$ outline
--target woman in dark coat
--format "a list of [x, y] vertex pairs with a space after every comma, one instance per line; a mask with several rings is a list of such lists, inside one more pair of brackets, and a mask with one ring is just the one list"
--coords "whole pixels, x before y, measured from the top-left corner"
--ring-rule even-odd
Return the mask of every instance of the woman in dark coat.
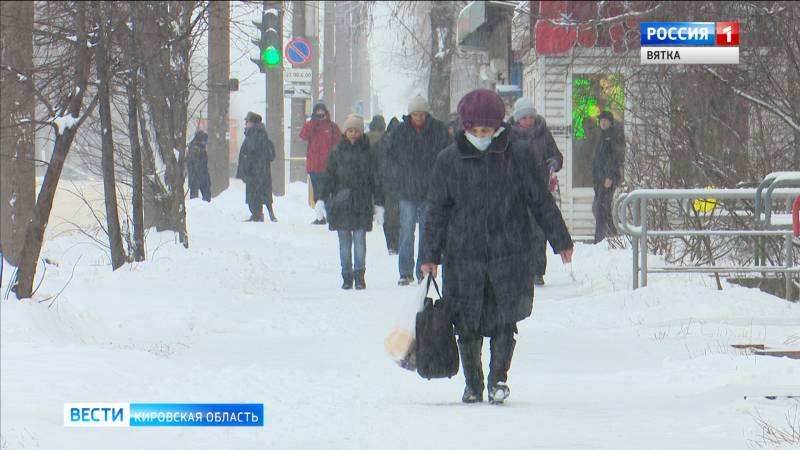
[[202, 199], [207, 202], [211, 201], [210, 181], [210, 177], [208, 169], [208, 159], [206, 150], [206, 146], [208, 141], [208, 134], [201, 130], [197, 130], [192, 140], [188, 146], [187, 164], [188, 182], [190, 193], [190, 199], [198, 197], [198, 191], [202, 195]]
[[[538, 115], [531, 99], [527, 97], [522, 97], [515, 102], [513, 114], [514, 124], [512, 128], [512, 138], [530, 141], [530, 150], [540, 170], [540, 176], [549, 187], [552, 174], [559, 171], [563, 165], [563, 155], [558, 148], [554, 138], [548, 128], [544, 117]], [[544, 277], [547, 267], [546, 248], [547, 244], [546, 237], [540, 227], [535, 226], [532, 250], [534, 259], [534, 284], [538, 286], [544, 285]]]
[[272, 194], [271, 163], [275, 158], [275, 152], [274, 147], [268, 136], [260, 115], [250, 112], [246, 116], [245, 138], [240, 150], [237, 172], [237, 178], [242, 179], [246, 185], [246, 200], [252, 215], [247, 221], [264, 222], [262, 205], [266, 205], [271, 221], [277, 222], [272, 205]]
[[383, 193], [376, 158], [370, 147], [368, 138], [363, 134], [363, 118], [351, 114], [344, 123], [345, 134], [333, 151], [329, 155], [325, 171], [322, 178], [320, 198], [316, 205], [318, 212], [325, 215], [330, 229], [338, 232], [340, 252], [341, 271], [343, 280], [342, 289], [352, 289], [354, 282], [357, 290], [366, 289], [365, 277], [366, 233], [372, 230], [373, 217], [381, 226], [383, 222]]
[[423, 272], [436, 276], [437, 266], [443, 263], [447, 268], [447, 285], [445, 296], [451, 303], [466, 384], [462, 401], [469, 403], [482, 401], [484, 388], [481, 351], [484, 336], [491, 337], [491, 360], [488, 380], [490, 401], [501, 404], [510, 392], [506, 382], [515, 343], [516, 323], [531, 315], [533, 298], [531, 251], [525, 243], [530, 242], [532, 235], [531, 211], [547, 235], [554, 251], [561, 254], [565, 262], [571, 261], [572, 241], [559, 210], [538, 173], [525, 142], [511, 140], [509, 125], [503, 124], [504, 106], [499, 96], [491, 90], [479, 89], [466, 95], [458, 105], [459, 120], [463, 130], [456, 133], [455, 142], [440, 154], [435, 164], [428, 199], [430, 203], [423, 242]]

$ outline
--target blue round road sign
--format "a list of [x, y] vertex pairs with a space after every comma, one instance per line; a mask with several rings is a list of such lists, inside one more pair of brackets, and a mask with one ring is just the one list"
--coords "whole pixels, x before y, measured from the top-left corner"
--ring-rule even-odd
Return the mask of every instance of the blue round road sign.
[[309, 63], [311, 56], [311, 45], [309, 41], [303, 38], [294, 38], [285, 46], [285, 58], [295, 67], [303, 67]]

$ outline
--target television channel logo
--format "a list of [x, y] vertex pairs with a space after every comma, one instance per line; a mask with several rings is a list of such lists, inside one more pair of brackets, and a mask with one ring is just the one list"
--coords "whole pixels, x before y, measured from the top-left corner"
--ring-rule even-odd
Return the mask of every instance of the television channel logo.
[[640, 55], [642, 64], [739, 64], [739, 39], [740, 31], [739, 22], [640, 22], [640, 29], [641, 51]]

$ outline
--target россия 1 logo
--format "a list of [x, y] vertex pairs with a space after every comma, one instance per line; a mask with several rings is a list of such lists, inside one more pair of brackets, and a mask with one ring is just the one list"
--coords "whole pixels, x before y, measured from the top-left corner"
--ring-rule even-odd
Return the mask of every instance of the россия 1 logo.
[[641, 64], [739, 64], [739, 22], [734, 22], [640, 22], [641, 58]]

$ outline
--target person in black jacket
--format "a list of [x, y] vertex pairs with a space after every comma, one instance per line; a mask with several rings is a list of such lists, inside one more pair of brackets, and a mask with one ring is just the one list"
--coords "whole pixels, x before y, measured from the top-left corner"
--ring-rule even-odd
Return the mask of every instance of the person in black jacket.
[[623, 130], [615, 121], [610, 111], [602, 111], [599, 116], [600, 127], [602, 131], [600, 138], [596, 144], [592, 166], [592, 176], [595, 195], [592, 208], [596, 223], [594, 243], [598, 243], [607, 237], [616, 235], [617, 231], [614, 225], [611, 210], [614, 193], [622, 178], [622, 170], [624, 159], [625, 140]]
[[390, 135], [390, 144], [387, 156], [387, 164], [389, 172], [389, 183], [391, 194], [399, 200], [400, 218], [399, 246], [398, 251], [399, 285], [408, 285], [412, 283], [415, 275], [419, 281], [422, 277], [420, 270], [422, 262], [418, 255], [415, 265], [414, 250], [415, 231], [418, 222], [420, 226], [420, 243], [424, 234], [427, 203], [425, 198], [431, 179], [433, 166], [437, 156], [451, 142], [445, 125], [440, 121], [430, 116], [430, 109], [426, 100], [420, 96], [416, 96], [409, 104], [409, 113]]
[[[514, 124], [512, 128], [512, 137], [530, 142], [530, 150], [540, 171], [539, 175], [548, 187], [552, 174], [559, 171], [563, 164], [563, 156], [547, 126], [545, 119], [537, 113], [530, 98], [522, 97], [515, 102], [513, 114]], [[539, 226], [535, 224], [534, 229], [533, 251], [534, 261], [534, 285], [544, 285], [544, 276], [547, 265], [546, 249], [547, 241], [544, 233]]]
[[[370, 124], [370, 132], [368, 135], [373, 150], [376, 156], [382, 183], [385, 187], [388, 172], [387, 163], [387, 155], [391, 133], [396, 127], [399, 122], [395, 116], [391, 119], [388, 126], [384, 127], [385, 131], [381, 130], [381, 125], [384, 121], [383, 116], [375, 116]], [[398, 251], [399, 231], [399, 201], [389, 194], [388, 189], [384, 189], [384, 200], [385, 216], [383, 226], [384, 235], [389, 255], [396, 255]]]
[[204, 201], [210, 202], [211, 198], [210, 185], [210, 177], [208, 169], [208, 158], [206, 148], [208, 140], [208, 136], [203, 130], [197, 130], [192, 140], [188, 145], [187, 166], [188, 183], [190, 192], [190, 199], [197, 198], [199, 191]]
[[274, 147], [268, 136], [260, 115], [249, 111], [245, 119], [245, 138], [240, 149], [237, 173], [237, 178], [242, 179], [246, 185], [246, 200], [252, 215], [247, 221], [264, 222], [262, 206], [266, 205], [271, 221], [277, 222], [272, 205], [272, 196], [271, 163], [275, 158], [275, 152]]
[[345, 135], [330, 154], [322, 178], [320, 197], [316, 205], [317, 211], [327, 217], [329, 228], [338, 232], [340, 254], [341, 272], [343, 280], [342, 289], [353, 289], [354, 280], [356, 290], [365, 289], [366, 241], [366, 233], [372, 230], [373, 219], [382, 225], [384, 216], [382, 187], [376, 159], [370, 148], [368, 139], [363, 132], [363, 119], [356, 115], [350, 115], [344, 122]]
[[469, 403], [483, 401], [484, 385], [481, 352], [484, 335], [491, 338], [491, 354], [488, 381], [490, 402], [502, 403], [510, 392], [506, 382], [515, 343], [516, 323], [532, 314], [533, 296], [531, 250], [520, 242], [530, 242], [533, 230], [529, 210], [545, 232], [554, 251], [561, 254], [563, 262], [571, 262], [573, 243], [560, 212], [542, 179], [536, 175], [538, 170], [526, 142], [511, 139], [509, 125], [503, 123], [504, 103], [494, 91], [479, 88], [464, 96], [457, 107], [463, 131], [456, 133], [455, 142], [440, 154], [435, 164], [428, 193], [429, 206], [423, 239], [423, 273], [436, 277], [438, 265], [444, 263], [447, 271], [447, 285], [444, 296], [452, 312], [466, 385], [462, 401]]

